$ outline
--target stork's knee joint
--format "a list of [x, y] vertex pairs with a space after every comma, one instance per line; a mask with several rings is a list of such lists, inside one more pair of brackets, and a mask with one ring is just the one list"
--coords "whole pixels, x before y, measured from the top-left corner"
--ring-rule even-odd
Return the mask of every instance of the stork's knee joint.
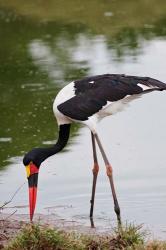
[[94, 163], [93, 171], [92, 169], [93, 174], [98, 174], [99, 170], [99, 166], [98, 163]]
[[106, 168], [107, 177], [108, 176], [112, 176], [113, 169], [112, 169], [111, 165], [107, 165]]

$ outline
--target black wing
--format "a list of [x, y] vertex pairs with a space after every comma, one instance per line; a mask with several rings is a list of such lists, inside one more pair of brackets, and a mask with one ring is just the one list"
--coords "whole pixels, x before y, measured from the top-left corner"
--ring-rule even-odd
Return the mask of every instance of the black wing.
[[[85, 79], [75, 81], [75, 96], [67, 101], [61, 104], [57, 107], [59, 111], [70, 118], [83, 121], [89, 119], [87, 118], [91, 116], [100, 110], [108, 101], [112, 102], [117, 101], [126, 97], [124, 96], [137, 94], [144, 93], [155, 90], [162, 90], [166, 89], [166, 84], [154, 79], [146, 77], [142, 77], [130, 76], [114, 74], [108, 74], [106, 75], [102, 75], [84, 78]], [[149, 90], [144, 90], [137, 84], [141, 84], [149, 87]]]

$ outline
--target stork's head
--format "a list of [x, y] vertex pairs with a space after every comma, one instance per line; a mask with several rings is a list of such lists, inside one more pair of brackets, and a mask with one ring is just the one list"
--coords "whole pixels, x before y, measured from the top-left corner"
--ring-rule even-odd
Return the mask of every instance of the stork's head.
[[26, 169], [27, 176], [29, 188], [29, 202], [30, 216], [30, 220], [32, 221], [34, 213], [36, 202], [37, 193], [38, 177], [39, 168], [42, 161], [42, 149], [37, 148], [32, 150], [26, 154], [25, 155], [23, 159], [23, 164], [25, 165]]
[[29, 189], [29, 198], [30, 216], [30, 220], [32, 221], [34, 213], [36, 202], [37, 190], [38, 176], [39, 170], [41, 163], [49, 157], [57, 153], [62, 150], [65, 146], [69, 138], [70, 128], [70, 124], [65, 124], [60, 126], [59, 131], [59, 136], [57, 141], [55, 145], [45, 148], [37, 148], [33, 149], [24, 156], [23, 161], [24, 166], [25, 164], [27, 174]]

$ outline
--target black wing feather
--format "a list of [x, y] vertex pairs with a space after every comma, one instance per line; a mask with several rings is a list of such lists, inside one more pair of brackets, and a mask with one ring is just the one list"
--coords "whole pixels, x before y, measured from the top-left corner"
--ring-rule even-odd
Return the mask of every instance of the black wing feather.
[[[108, 74], [106, 75], [102, 75], [83, 78], [85, 79], [75, 81], [75, 92], [76, 96], [73, 97], [67, 101], [61, 104], [57, 107], [59, 111], [70, 118], [83, 121], [86, 120], [91, 116], [99, 111], [108, 101], [112, 102], [117, 101], [124, 98], [125, 96], [130, 95], [138, 94], [155, 90], [166, 90], [166, 84], [154, 79], [147, 77], [128, 76], [124, 75], [112, 74]], [[137, 84], [142, 84], [148, 87], [154, 87], [151, 89], [143, 91], [143, 89]]]

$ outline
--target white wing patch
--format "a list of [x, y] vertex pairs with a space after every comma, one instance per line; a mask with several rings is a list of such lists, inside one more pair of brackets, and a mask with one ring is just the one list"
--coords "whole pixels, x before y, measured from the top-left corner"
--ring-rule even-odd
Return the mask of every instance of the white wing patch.
[[153, 86], [147, 86], [139, 83], [139, 84], [136, 85], [140, 87], [143, 89], [143, 91], [146, 90], [154, 88]]

